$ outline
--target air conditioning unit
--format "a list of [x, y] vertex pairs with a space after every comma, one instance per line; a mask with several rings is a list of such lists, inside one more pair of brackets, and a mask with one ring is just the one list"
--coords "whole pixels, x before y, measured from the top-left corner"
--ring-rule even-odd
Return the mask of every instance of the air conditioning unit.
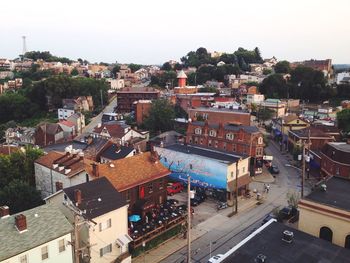
[[286, 230], [284, 232], [283, 230], [283, 235], [282, 240], [288, 243], [292, 243], [293, 241], [293, 239], [294, 235], [292, 231]]
[[264, 254], [260, 254], [256, 256], [258, 257], [255, 258], [255, 262], [258, 263], [263, 263], [267, 262], [267, 256], [263, 255]]

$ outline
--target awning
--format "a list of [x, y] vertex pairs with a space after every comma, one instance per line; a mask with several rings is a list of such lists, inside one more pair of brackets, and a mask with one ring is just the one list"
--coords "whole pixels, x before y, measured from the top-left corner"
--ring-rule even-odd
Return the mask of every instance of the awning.
[[134, 240], [127, 234], [125, 234], [120, 236], [119, 236], [116, 241], [116, 244], [121, 247], [123, 247], [127, 245], [128, 244]]

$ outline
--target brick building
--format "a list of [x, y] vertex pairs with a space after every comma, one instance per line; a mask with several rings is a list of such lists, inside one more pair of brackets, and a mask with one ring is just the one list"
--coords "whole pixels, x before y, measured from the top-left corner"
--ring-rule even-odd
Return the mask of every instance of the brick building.
[[250, 126], [251, 122], [250, 121], [251, 114], [247, 111], [241, 110], [235, 110], [224, 108], [209, 108], [202, 107], [198, 108], [190, 109], [188, 110], [189, 116], [189, 118], [193, 120], [200, 119], [207, 120], [209, 124], [220, 123], [224, 123], [226, 124], [231, 123], [242, 124], [240, 125]]
[[251, 157], [251, 162], [252, 166], [251, 173], [257, 172], [262, 165], [261, 160], [263, 156], [264, 147], [263, 136], [256, 126], [251, 126], [227, 124], [223, 125], [222, 123], [216, 124], [209, 124], [208, 121], [204, 122], [195, 121], [189, 123], [186, 136], [186, 142], [190, 144], [196, 144], [204, 147], [213, 148], [241, 155], [247, 155]]
[[150, 109], [151, 109], [151, 100], [140, 100], [136, 102], [134, 102], [135, 106], [135, 114], [136, 122], [138, 125], [142, 124], [145, 118], [148, 117]]
[[146, 87], [147, 88], [125, 88], [117, 92], [117, 104], [116, 111], [119, 113], [128, 113], [134, 110], [134, 103], [135, 101], [144, 100], [154, 100], [159, 98], [160, 96], [160, 92], [154, 88], [150, 88]]
[[350, 139], [346, 142], [334, 142], [328, 143], [322, 148], [321, 153], [321, 159], [322, 157], [321, 166], [321, 173], [325, 176], [337, 176], [345, 178], [350, 178]]
[[127, 158], [114, 161], [107, 164], [101, 164], [97, 166], [99, 176], [105, 176], [112, 184], [125, 198], [129, 206], [129, 214], [140, 214], [143, 218], [154, 208], [158, 205], [162, 204], [166, 201], [167, 195], [166, 189], [167, 185], [167, 176], [171, 173], [165, 166], [160, 163], [159, 158], [156, 152], [145, 152], [147, 153], [140, 154]]
[[205, 107], [209, 107], [214, 101], [215, 103], [215, 99], [214, 97], [215, 93], [211, 93], [203, 92], [204, 93], [184, 94], [177, 94], [171, 97], [171, 101], [173, 104], [177, 104], [187, 112], [190, 108]]
[[41, 146], [46, 146], [52, 144], [58, 143], [64, 141], [64, 132], [60, 125], [56, 123], [47, 123], [40, 125], [36, 128], [34, 136], [35, 140], [35, 144]]

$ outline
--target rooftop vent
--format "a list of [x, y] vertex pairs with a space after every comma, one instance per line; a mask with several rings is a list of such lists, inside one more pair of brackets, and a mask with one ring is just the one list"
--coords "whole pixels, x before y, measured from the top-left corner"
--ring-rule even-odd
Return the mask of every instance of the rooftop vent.
[[263, 255], [264, 254], [260, 254], [256, 256], [258, 257], [255, 258], [255, 262], [258, 263], [266, 263], [267, 261], [267, 256]]
[[321, 184], [321, 186], [320, 186], [322, 191], [326, 192], [327, 188], [327, 185], [325, 184]]
[[282, 240], [288, 243], [292, 243], [293, 241], [293, 239], [294, 235], [292, 231], [286, 230], [284, 232], [283, 230], [283, 235]]
[[61, 164], [58, 168], [59, 172], [60, 171], [64, 170], [65, 167], [62, 165]]
[[65, 169], [64, 174], [67, 174], [71, 172], [71, 169], [67, 168], [69, 169]]
[[52, 167], [54, 168], [52, 169], [56, 169], [58, 166], [59, 165], [54, 163]]

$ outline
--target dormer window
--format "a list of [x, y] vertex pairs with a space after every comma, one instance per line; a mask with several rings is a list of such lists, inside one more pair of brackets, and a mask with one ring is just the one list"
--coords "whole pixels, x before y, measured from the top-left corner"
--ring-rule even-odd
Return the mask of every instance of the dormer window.
[[195, 134], [200, 135], [202, 133], [202, 129], [200, 128], [196, 128], [195, 130]]
[[216, 137], [216, 131], [214, 130], [210, 130], [209, 132], [209, 136], [214, 137]]
[[264, 138], [260, 137], [258, 139], [258, 144], [263, 144], [263, 139]]
[[235, 139], [234, 138], [234, 134], [232, 133], [227, 133], [226, 135], [226, 139], [231, 140]]

